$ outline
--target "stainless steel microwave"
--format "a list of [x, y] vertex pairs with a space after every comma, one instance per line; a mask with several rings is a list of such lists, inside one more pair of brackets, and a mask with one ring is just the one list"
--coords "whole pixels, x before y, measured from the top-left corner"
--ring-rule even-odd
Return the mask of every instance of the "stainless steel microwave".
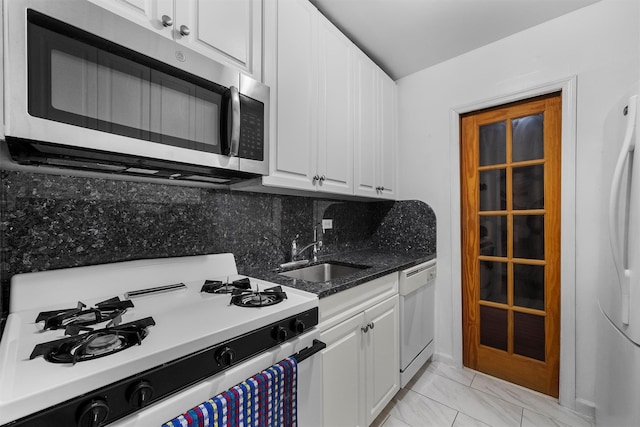
[[227, 184], [268, 173], [268, 137], [269, 87], [186, 47], [84, 0], [4, 0], [5, 63], [4, 90], [5, 140], [13, 161], [21, 164], [42, 165], [136, 175]]

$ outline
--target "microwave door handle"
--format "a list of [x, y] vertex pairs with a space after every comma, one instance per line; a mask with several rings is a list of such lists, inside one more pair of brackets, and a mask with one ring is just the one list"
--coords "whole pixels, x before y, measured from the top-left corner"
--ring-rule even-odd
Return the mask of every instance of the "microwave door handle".
[[231, 135], [229, 143], [229, 156], [234, 157], [238, 156], [239, 151], [240, 135], [240, 98], [238, 89], [234, 86], [230, 86], [231, 120]]

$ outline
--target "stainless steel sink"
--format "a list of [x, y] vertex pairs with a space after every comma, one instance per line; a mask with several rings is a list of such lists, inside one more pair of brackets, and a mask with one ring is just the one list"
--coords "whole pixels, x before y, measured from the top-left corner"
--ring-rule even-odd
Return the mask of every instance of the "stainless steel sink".
[[367, 268], [367, 266], [338, 264], [338, 263], [325, 262], [327, 263], [318, 264], [280, 273], [279, 274], [293, 278], [317, 283], [324, 282], [355, 273]]

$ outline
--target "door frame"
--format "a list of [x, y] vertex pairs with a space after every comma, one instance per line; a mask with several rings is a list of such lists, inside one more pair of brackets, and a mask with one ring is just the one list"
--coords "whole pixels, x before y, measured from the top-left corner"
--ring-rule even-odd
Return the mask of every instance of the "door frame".
[[588, 402], [577, 402], [576, 397], [576, 329], [575, 325], [576, 277], [576, 238], [575, 231], [576, 209], [575, 197], [576, 191], [576, 98], [577, 76], [567, 78], [504, 95], [450, 108], [450, 140], [451, 200], [451, 229], [452, 249], [451, 258], [453, 337], [453, 361], [457, 366], [462, 367], [463, 350], [462, 337], [461, 240], [460, 172], [460, 115], [478, 110], [497, 106], [555, 92], [561, 90], [562, 110], [561, 138], [562, 142], [561, 155], [561, 287], [560, 291], [561, 299], [559, 399], [560, 404], [584, 414], [594, 416], [594, 407]]

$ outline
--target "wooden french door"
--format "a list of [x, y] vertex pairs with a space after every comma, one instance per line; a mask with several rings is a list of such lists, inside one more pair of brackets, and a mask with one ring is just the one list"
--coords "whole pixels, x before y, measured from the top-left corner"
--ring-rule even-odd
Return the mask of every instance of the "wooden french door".
[[461, 121], [461, 191], [463, 334], [463, 362], [466, 366], [546, 394], [557, 397], [559, 384], [560, 320], [560, 268], [561, 102], [560, 93], [550, 95], [464, 115]]

